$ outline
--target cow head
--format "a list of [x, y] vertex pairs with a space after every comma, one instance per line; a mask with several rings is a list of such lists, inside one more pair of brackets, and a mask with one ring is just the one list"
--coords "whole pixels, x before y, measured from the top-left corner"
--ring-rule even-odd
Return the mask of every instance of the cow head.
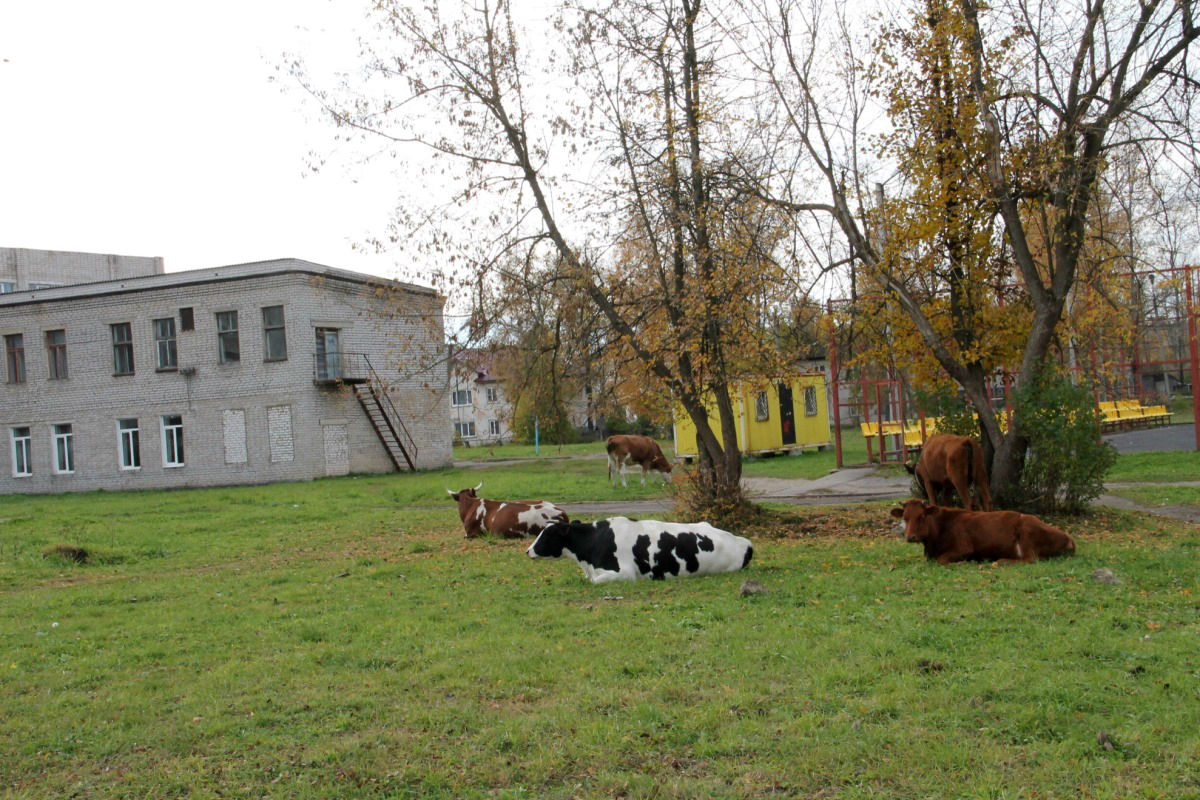
[[527, 550], [527, 555], [532, 558], [560, 558], [570, 540], [572, 532], [577, 528], [585, 527], [585, 523], [575, 522], [563, 523], [552, 523], [542, 530]]
[[462, 503], [464, 499], [467, 500], [478, 498], [476, 492], [483, 486], [482, 482], [474, 487], [461, 490], [456, 492], [446, 489], [447, 493], [457, 502]]
[[891, 516], [897, 519], [902, 519], [905, 525], [905, 537], [908, 542], [923, 542], [932, 534], [934, 518], [940, 512], [937, 506], [927, 505], [918, 499], [910, 499], [904, 503], [903, 508], [891, 508]]
[[647, 468], [666, 474], [672, 473], [672, 466], [665, 456], [659, 453], [647, 464]]

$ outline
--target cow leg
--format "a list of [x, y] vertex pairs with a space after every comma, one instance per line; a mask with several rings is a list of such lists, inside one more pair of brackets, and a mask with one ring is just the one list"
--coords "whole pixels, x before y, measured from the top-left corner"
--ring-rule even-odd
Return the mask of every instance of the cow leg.
[[937, 562], [942, 565], [947, 565], [965, 560], [970, 553], [951, 550], [942, 554], [937, 558]]
[[955, 490], [958, 494], [963, 504], [964, 509], [969, 511], [973, 510], [969, 483], [958, 480], [957, 476], [952, 475], [951, 479]]
[[993, 504], [987, 479], [981, 482], [977, 479], [976, 484], [976, 488], [979, 493], [980, 503], [984, 511], [993, 511]]
[[641, 473], [641, 485], [644, 486], [646, 485], [646, 478], [647, 468], [644, 466], [642, 466]]

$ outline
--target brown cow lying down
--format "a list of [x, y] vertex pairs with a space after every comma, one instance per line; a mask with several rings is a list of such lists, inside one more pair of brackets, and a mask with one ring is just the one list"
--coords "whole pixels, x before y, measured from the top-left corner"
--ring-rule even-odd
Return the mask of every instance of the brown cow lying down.
[[623, 487], [627, 487], [624, 470], [629, 465], [641, 466], [642, 474], [641, 483], [645, 486], [647, 470], [657, 471], [665, 482], [669, 480], [668, 476], [672, 471], [672, 467], [655, 440], [644, 436], [631, 434], [625, 435], [618, 434], [607, 437], [606, 444], [609, 464], [608, 469], [610, 481], [615, 485], [615, 476], [619, 475]]
[[892, 508], [891, 516], [904, 520], [907, 542], [922, 542], [926, 557], [943, 565], [964, 560], [987, 561], [1015, 561], [1029, 563], [1045, 557], [1074, 554], [1076, 545], [1069, 535], [1031, 515], [1010, 511], [980, 512], [926, 505], [919, 500], [906, 501], [903, 508]]
[[982, 445], [969, 437], [949, 434], [938, 434], [929, 438], [924, 445], [920, 459], [915, 468], [905, 465], [910, 473], [915, 473], [922, 484], [930, 503], [949, 502], [949, 491], [953, 488], [958, 494], [965, 508], [972, 510], [970, 487], [974, 485], [984, 510], [990, 511], [993, 507], [989, 489], [989, 480], [983, 457]]
[[526, 502], [508, 502], [479, 498], [475, 492], [482, 487], [481, 483], [475, 487], [453, 492], [447, 489], [448, 494], [458, 503], [459, 512], [465, 529], [466, 538], [473, 538], [487, 532], [510, 538], [518, 538], [528, 535], [537, 535], [548, 525], [558, 522], [569, 523], [568, 515], [560, 508], [546, 501]]

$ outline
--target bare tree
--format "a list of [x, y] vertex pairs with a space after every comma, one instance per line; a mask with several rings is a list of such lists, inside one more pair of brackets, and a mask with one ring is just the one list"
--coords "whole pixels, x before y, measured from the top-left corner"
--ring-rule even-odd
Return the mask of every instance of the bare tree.
[[[485, 0], [454, 18], [445, 18], [437, 3], [419, 11], [398, 0], [379, 0], [375, 14], [384, 35], [382, 46], [365, 46], [365, 84], [320, 92], [298, 67], [295, 71], [341, 127], [403, 147], [424, 147], [429, 163], [458, 188], [451, 202], [436, 213], [420, 201], [409, 206], [390, 235], [397, 240], [425, 230], [424, 254], [454, 259], [447, 281], [486, 300], [499, 296], [497, 275], [509, 264], [528, 263], [541, 248], [554, 253], [555, 281], [587, 300], [604, 316], [613, 342], [684, 409], [697, 429], [702, 493], [725, 508], [742, 504], [737, 424], [728, 386], [745, 372], [775, 361], [774, 343], [760, 313], [786, 287], [775, 252], [786, 232], [777, 209], [747, 196], [729, 177], [736, 152], [748, 142], [737, 96], [726, 77], [726, 25], [716, 25], [703, 0], [626, 0], [616, 3], [566, 3], [555, 27], [566, 43], [546, 50], [548, 63], [535, 65], [507, 0]], [[469, 229], [476, 239], [464, 244], [455, 233]], [[433, 224], [437, 218], [461, 220], [458, 225]], [[476, 217], [463, 218], [471, 207], [482, 209]]]

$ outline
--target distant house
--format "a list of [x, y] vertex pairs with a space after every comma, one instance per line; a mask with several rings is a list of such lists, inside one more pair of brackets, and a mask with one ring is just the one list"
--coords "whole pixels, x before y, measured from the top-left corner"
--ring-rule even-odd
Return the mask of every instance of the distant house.
[[512, 404], [506, 392], [504, 381], [494, 373], [496, 358], [495, 352], [481, 349], [466, 349], [455, 354], [451, 363], [449, 408], [454, 438], [469, 444], [489, 444], [510, 442], [513, 437], [511, 428]]
[[201, 486], [311, 479], [327, 475], [442, 467], [451, 463], [451, 436], [445, 425], [446, 377], [441, 298], [432, 289], [379, 279], [291, 258], [184, 272], [153, 274], [0, 294], [0, 339], [5, 353], [0, 381], [0, 493]]

